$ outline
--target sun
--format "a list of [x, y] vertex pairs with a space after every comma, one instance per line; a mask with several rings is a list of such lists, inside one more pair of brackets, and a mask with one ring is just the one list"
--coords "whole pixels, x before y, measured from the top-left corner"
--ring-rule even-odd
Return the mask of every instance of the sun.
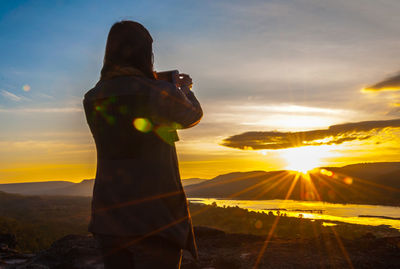
[[292, 170], [300, 172], [305, 174], [309, 171], [315, 168], [323, 165], [323, 159], [328, 157], [331, 155], [329, 150], [323, 146], [303, 146], [305, 147], [300, 147], [285, 149], [281, 151], [281, 157], [285, 160], [286, 164], [285, 170]]

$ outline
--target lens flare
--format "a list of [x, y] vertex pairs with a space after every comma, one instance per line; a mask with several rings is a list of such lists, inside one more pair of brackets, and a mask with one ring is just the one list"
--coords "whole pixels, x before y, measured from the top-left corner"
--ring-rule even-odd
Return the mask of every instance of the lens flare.
[[333, 177], [334, 175], [334, 173], [333, 172], [326, 169], [320, 169], [320, 173], [323, 175], [330, 177]]
[[152, 124], [148, 119], [144, 118], [135, 118], [133, 122], [134, 127], [138, 130], [145, 133], [150, 132], [152, 129]]
[[353, 182], [353, 178], [349, 177], [345, 177], [343, 180], [344, 183], [348, 185], [351, 185]]
[[22, 89], [26, 92], [30, 91], [31, 89], [30, 85], [26, 84], [24, 85], [23, 85]]

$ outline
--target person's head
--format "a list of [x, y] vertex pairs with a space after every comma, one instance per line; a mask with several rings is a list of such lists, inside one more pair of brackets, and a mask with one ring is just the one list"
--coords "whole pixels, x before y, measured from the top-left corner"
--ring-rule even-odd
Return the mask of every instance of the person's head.
[[128, 67], [134, 67], [140, 70], [149, 78], [154, 78], [153, 69], [153, 59], [152, 44], [153, 40], [147, 29], [139, 23], [132, 21], [121, 21], [114, 24], [111, 28], [108, 35], [103, 65], [101, 72], [101, 76], [103, 76], [111, 69], [115, 66]]

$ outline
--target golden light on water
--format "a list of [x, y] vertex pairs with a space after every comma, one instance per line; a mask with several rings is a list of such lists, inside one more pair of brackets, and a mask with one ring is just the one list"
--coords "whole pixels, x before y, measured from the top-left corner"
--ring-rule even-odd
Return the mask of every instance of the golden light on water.
[[[375, 205], [343, 204], [328, 203], [321, 201], [309, 201], [281, 200], [228, 200], [209, 198], [189, 198], [190, 201], [196, 203], [202, 203], [210, 205], [214, 202], [220, 207], [233, 207], [237, 206], [256, 212], [263, 212], [267, 214], [271, 211], [276, 216], [284, 214], [288, 217], [302, 218], [326, 221], [324, 226], [337, 226], [337, 222], [341, 222], [354, 224], [378, 226], [383, 225], [387, 225], [396, 229], [400, 230], [400, 221], [393, 219], [385, 219], [371, 216], [380, 214], [396, 217], [398, 213], [398, 208], [385, 206]], [[360, 211], [372, 217], [358, 217]], [[262, 225], [262, 223], [257, 223], [256, 221], [255, 226]], [[269, 206], [272, 209], [264, 209]]]

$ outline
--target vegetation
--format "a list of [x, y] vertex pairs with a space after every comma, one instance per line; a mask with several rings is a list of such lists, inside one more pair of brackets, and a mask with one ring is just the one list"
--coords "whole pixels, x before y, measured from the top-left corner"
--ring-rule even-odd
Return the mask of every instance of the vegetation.
[[[35, 252], [48, 248], [56, 240], [68, 234], [88, 234], [87, 230], [90, 213], [90, 197], [54, 196], [27, 196], [0, 192], [0, 233], [10, 233], [15, 235], [17, 239], [17, 249], [24, 252]], [[278, 220], [276, 215], [253, 212], [235, 207], [222, 208], [214, 205], [189, 204], [194, 226], [207, 226], [223, 230], [232, 233], [242, 233], [260, 235], [267, 235], [273, 225]], [[332, 231], [332, 227], [324, 227], [322, 221], [314, 221], [306, 219], [287, 217], [281, 216], [272, 235], [283, 238], [300, 238], [317, 236], [323, 233]], [[333, 229], [342, 236], [350, 238], [357, 237], [369, 232], [387, 235], [400, 233], [396, 230], [385, 227], [377, 227], [357, 225], [339, 223]]]
[[339, 222], [329, 222], [332, 226], [325, 226], [327, 221], [307, 219], [303, 218], [287, 217], [281, 214], [279, 217], [271, 212], [265, 213], [250, 211], [236, 207], [227, 207], [225, 208], [214, 205], [191, 204], [190, 209], [192, 216], [194, 226], [206, 226], [223, 230], [230, 233], [241, 233], [267, 236], [276, 222], [276, 226], [273, 230], [273, 236], [287, 239], [316, 237], [326, 233], [336, 232], [342, 237], [352, 239], [360, 237], [368, 233], [371, 233], [377, 236], [387, 236], [400, 235], [400, 232], [395, 229], [387, 227], [381, 227], [351, 224]]
[[90, 213], [90, 198], [84, 197], [46, 196], [27, 196], [0, 192], [0, 233], [10, 233], [15, 235], [17, 239], [17, 249], [21, 251], [30, 252], [35, 252], [47, 248], [56, 240], [68, 234], [86, 234]]

